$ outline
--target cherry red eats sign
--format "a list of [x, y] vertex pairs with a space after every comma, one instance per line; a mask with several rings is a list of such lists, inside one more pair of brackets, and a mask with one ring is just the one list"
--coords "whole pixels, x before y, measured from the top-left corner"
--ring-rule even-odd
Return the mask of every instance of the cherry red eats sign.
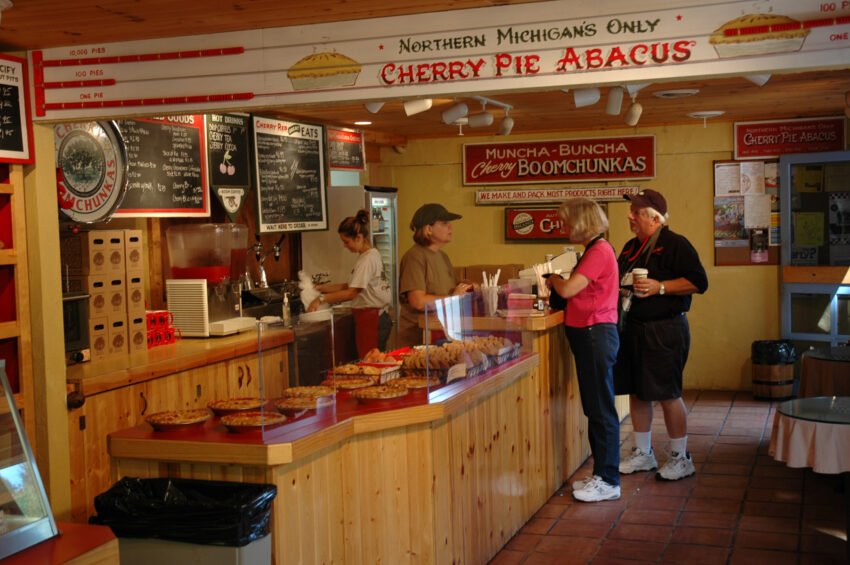
[[567, 139], [540, 141], [464, 144], [464, 185], [478, 185], [601, 181], [647, 179], [655, 177], [655, 137], [650, 135], [609, 138]]
[[819, 118], [735, 123], [735, 159], [757, 159], [776, 158], [784, 154], [832, 151], [840, 151], [844, 149], [845, 129], [843, 117], [825, 117]]

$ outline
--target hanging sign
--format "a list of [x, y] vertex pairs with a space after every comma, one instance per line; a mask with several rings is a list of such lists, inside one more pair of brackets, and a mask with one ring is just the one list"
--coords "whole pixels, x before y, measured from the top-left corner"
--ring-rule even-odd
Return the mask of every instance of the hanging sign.
[[505, 208], [505, 239], [510, 240], [539, 240], [568, 239], [562, 231], [563, 222], [558, 213], [559, 207], [550, 207], [546, 208]]
[[255, 157], [257, 210], [258, 216], [257, 228], [260, 233], [319, 230], [328, 229], [327, 213], [326, 190], [323, 173], [324, 160], [322, 126], [252, 116]]
[[560, 202], [569, 198], [583, 197], [598, 201], [618, 201], [623, 199], [625, 195], [636, 195], [642, 188], [638, 186], [589, 186], [574, 188], [546, 188], [524, 189], [482, 189], [476, 191], [475, 202], [479, 205], [498, 205], [528, 203], [543, 203]]
[[34, 159], [32, 129], [29, 106], [27, 67], [26, 60], [11, 56], [0, 54], [0, 162], [19, 163], [33, 163]]
[[347, 130], [332, 128], [327, 128], [327, 141], [328, 163], [330, 169], [355, 170], [363, 170], [365, 169], [363, 132], [352, 130]]
[[553, 140], [463, 144], [463, 177], [465, 185], [516, 184], [650, 179], [655, 176], [655, 137], [651, 135], [608, 138], [562, 139]]
[[209, 182], [211, 190], [223, 207], [229, 218], [235, 222], [238, 214], [244, 202], [251, 185], [250, 156], [250, 116], [231, 114], [207, 114], [205, 118], [207, 145], [207, 160], [209, 168]]
[[766, 159], [777, 158], [782, 154], [840, 151], [845, 148], [845, 117], [832, 117], [810, 118], [772, 121], [738, 122], [734, 123], [735, 159]]

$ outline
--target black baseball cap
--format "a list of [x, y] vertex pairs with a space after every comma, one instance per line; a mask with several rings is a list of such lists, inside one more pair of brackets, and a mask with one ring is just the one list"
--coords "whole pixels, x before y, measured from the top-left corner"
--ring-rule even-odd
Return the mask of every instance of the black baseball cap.
[[649, 207], [654, 209], [662, 215], [667, 216], [667, 204], [665, 198], [657, 191], [650, 189], [644, 189], [633, 195], [624, 195], [625, 199], [630, 201], [641, 208], [645, 207]]
[[429, 203], [423, 205], [415, 212], [411, 221], [411, 229], [414, 231], [438, 221], [451, 221], [461, 219], [462, 216], [448, 211], [445, 207], [437, 203]]

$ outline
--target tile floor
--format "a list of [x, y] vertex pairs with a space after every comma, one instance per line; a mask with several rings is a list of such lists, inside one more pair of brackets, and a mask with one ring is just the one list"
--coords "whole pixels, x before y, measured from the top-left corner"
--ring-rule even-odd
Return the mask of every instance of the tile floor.
[[[683, 396], [690, 411], [688, 445], [698, 473], [678, 482], [656, 482], [654, 471], [621, 476], [622, 497], [618, 500], [584, 504], [572, 499], [570, 482], [591, 472], [591, 461], [584, 464], [491, 561], [491, 565], [532, 565], [555, 564], [632, 565], [656, 563], [755, 565], [823, 565], [844, 563], [846, 533], [844, 492], [840, 475], [818, 475], [809, 470], [789, 468], [771, 459], [768, 450], [776, 402], [755, 400], [748, 392], [689, 391]], [[653, 421], [653, 447], [661, 465], [666, 459], [664, 449], [668, 441], [659, 407]], [[621, 425], [622, 454], [632, 447], [630, 419]]]

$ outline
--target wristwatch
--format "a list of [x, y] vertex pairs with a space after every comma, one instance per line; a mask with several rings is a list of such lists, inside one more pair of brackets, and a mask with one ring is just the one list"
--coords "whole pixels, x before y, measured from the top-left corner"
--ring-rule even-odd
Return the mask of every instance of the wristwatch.
[[664, 295], [665, 293], [665, 287], [663, 282], [661, 282], [658, 294], [660, 295]]

